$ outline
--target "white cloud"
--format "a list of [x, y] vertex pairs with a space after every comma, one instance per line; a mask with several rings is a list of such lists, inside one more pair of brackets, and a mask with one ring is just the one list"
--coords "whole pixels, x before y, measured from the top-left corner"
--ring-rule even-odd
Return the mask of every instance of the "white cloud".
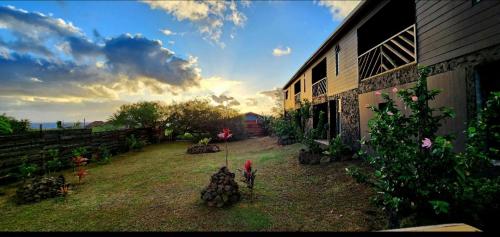
[[345, 18], [361, 1], [362, 0], [348, 0], [350, 1], [344, 0], [320, 0], [320, 1], [316, 3], [320, 6], [328, 7], [330, 11], [334, 20], [341, 20]]
[[160, 29], [160, 33], [161, 31], [164, 35], [168, 36], [172, 35], [176, 35], [177, 33], [165, 28], [166, 29]]
[[289, 47], [284, 48], [280, 47], [278, 47], [274, 49], [273, 50], [272, 54], [277, 57], [288, 55], [292, 52], [292, 49]]
[[[238, 10], [238, 3], [244, 7], [248, 7], [250, 5], [246, 2], [226, 1], [167, 1], [143, 0], [143, 2], [149, 5], [153, 9], [160, 9], [171, 15], [179, 21], [190, 21], [196, 26], [198, 31], [204, 39], [221, 47], [224, 48], [225, 44], [221, 40], [223, 33], [224, 22], [230, 22], [236, 27], [244, 27], [247, 17], [242, 12]], [[170, 36], [172, 32], [169, 30], [162, 33]]]

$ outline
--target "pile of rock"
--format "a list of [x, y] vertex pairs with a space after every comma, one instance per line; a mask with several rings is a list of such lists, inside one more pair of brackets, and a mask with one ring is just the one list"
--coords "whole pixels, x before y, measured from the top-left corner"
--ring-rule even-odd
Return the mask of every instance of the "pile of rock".
[[201, 191], [201, 199], [209, 206], [213, 206], [222, 207], [226, 205], [230, 205], [235, 203], [240, 200], [241, 196], [238, 185], [234, 178], [235, 178], [235, 174], [230, 172], [226, 167], [222, 167], [219, 171], [211, 176], [211, 180], [209, 185]]
[[26, 183], [22, 185], [17, 189], [16, 194], [16, 202], [19, 204], [38, 202], [44, 199], [55, 197], [59, 195], [59, 191], [61, 187], [65, 184], [65, 180], [62, 175], [58, 177], [37, 177], [33, 179], [30, 183]]
[[217, 145], [213, 144], [204, 145], [202, 144], [195, 144], [187, 148], [187, 153], [191, 154], [210, 153], [219, 152], [220, 150], [220, 149]]

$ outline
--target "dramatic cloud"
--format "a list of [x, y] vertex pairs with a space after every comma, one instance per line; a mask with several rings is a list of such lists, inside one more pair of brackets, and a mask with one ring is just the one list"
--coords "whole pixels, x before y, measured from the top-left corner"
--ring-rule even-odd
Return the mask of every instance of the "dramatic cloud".
[[272, 90], [259, 92], [259, 94], [266, 96], [273, 100], [282, 100], [283, 96], [283, 92], [281, 88], [276, 88]]
[[343, 1], [337, 0], [320, 0], [318, 3], [319, 6], [323, 6], [329, 8], [330, 11], [334, 20], [342, 20], [362, 1], [358, 0]]
[[283, 47], [278, 47], [274, 49], [273, 50], [272, 54], [277, 57], [288, 55], [290, 54], [292, 50], [291, 49], [290, 47], [282, 48]]
[[[220, 46], [225, 48], [225, 44], [221, 41], [223, 30], [224, 22], [230, 22], [236, 27], [243, 27], [248, 17], [238, 10], [238, 5], [236, 1], [166, 1], [144, 0], [143, 2], [149, 5], [153, 9], [158, 9], [162, 10], [176, 18], [179, 21], [190, 21], [198, 28], [198, 32], [202, 34], [203, 38]], [[249, 6], [249, 2], [241, 2], [240, 4], [245, 7]], [[167, 34], [171, 32], [168, 30]]]
[[178, 57], [170, 50], [164, 47], [160, 40], [154, 40], [138, 35], [123, 34], [116, 37], [103, 38], [95, 29], [93, 33], [98, 42], [94, 42], [69, 22], [39, 13], [33, 13], [11, 7], [0, 7], [0, 30], [10, 32], [10, 42], [0, 38], [0, 103], [4, 106], [15, 104], [25, 108], [29, 105], [51, 108], [48, 103], [106, 103], [119, 100], [125, 96], [156, 95], [168, 92], [169, 95], [175, 95], [190, 88], [200, 86], [201, 72], [197, 65], [197, 58], [191, 56], [186, 59]]

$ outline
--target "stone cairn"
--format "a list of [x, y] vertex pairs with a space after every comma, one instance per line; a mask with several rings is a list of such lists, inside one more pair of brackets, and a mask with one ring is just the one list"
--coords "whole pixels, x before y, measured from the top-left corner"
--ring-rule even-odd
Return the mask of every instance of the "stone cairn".
[[201, 199], [209, 206], [213, 206], [222, 207], [228, 205], [234, 204], [240, 200], [241, 196], [238, 185], [234, 178], [235, 178], [235, 174], [231, 172], [224, 166], [216, 173], [211, 176], [211, 180], [209, 185], [201, 191]]
[[187, 149], [187, 153], [191, 154], [210, 153], [219, 152], [220, 150], [220, 149], [217, 145], [213, 144], [204, 145], [202, 144], [194, 144]]
[[62, 175], [58, 177], [37, 177], [33, 179], [31, 183], [26, 183], [19, 187], [16, 192], [16, 203], [20, 204], [38, 202], [42, 200], [58, 196], [60, 188], [65, 184], [65, 180]]

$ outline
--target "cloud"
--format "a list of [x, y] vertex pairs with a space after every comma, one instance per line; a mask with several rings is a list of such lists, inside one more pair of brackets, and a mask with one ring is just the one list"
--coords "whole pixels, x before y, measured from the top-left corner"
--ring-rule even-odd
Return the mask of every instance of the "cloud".
[[273, 100], [281, 100], [283, 97], [283, 92], [281, 88], [274, 88], [276, 89], [266, 91], [262, 91], [258, 93], [264, 96], [266, 96]]
[[339, 1], [341, 0], [320, 0], [320, 1], [316, 3], [320, 6], [323, 6], [329, 8], [331, 15], [332, 13], [332, 18], [335, 20], [341, 20], [345, 18], [361, 1], [362, 0]]
[[167, 36], [176, 35], [177, 33], [165, 28], [166, 29], [160, 29], [160, 33], [161, 32], [165, 35]]
[[[248, 7], [250, 5], [246, 2], [226, 1], [166, 1], [144, 0], [143, 2], [151, 7], [151, 9], [159, 9], [171, 15], [179, 21], [188, 21], [194, 24], [197, 28], [198, 32], [202, 35], [203, 39], [216, 44], [223, 48], [225, 47], [225, 43], [221, 41], [223, 33], [224, 22], [228, 22], [232, 23], [234, 27], [244, 27], [247, 18], [245, 14], [238, 10], [238, 4], [240, 4], [244, 7]], [[172, 31], [162, 32], [169, 34]]]
[[274, 49], [273, 50], [272, 54], [277, 57], [288, 55], [292, 52], [292, 49], [289, 47], [284, 48], [280, 47], [278, 47]]
[[249, 106], [257, 106], [258, 104], [258, 100], [255, 98], [247, 98], [246, 101], [246, 105]]
[[224, 103], [228, 104], [226, 105], [230, 107], [236, 106], [238, 106], [241, 104], [233, 97], [227, 96], [223, 94], [219, 96], [213, 95], [212, 94], [211, 99], [216, 103], [220, 105], [224, 105]]

